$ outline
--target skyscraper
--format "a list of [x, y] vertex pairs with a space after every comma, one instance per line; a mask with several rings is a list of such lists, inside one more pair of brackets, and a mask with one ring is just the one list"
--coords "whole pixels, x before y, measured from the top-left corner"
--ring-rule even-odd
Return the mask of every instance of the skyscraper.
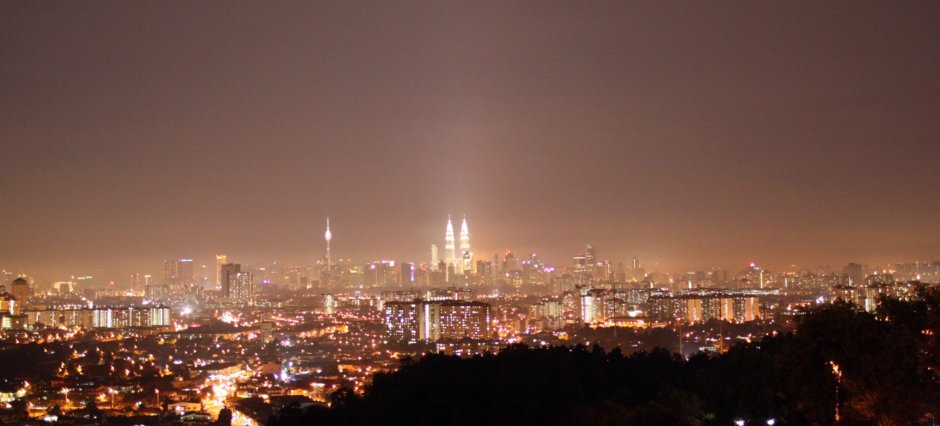
[[432, 244], [431, 247], [431, 258], [430, 262], [431, 270], [437, 270], [439, 261], [438, 247], [436, 244]]
[[843, 271], [848, 280], [849, 284], [855, 286], [859, 286], [864, 284], [864, 266], [860, 264], [856, 263], [850, 263], [844, 267]]
[[223, 254], [217, 254], [216, 257], [216, 268], [215, 283], [217, 286], [222, 284], [221, 269], [223, 265], [227, 263], [227, 256]]
[[222, 295], [234, 301], [242, 303], [251, 303], [254, 290], [252, 273], [245, 271], [241, 271], [241, 264], [228, 263], [222, 266], [221, 271], [222, 281]]
[[232, 290], [236, 277], [241, 271], [240, 264], [228, 263], [220, 266], [220, 276], [222, 295], [225, 297], [232, 297]]
[[178, 288], [188, 289], [193, 285], [195, 275], [193, 259], [185, 258], [170, 260], [165, 260], [164, 273], [164, 284]]
[[456, 249], [454, 233], [454, 229], [451, 220], [450, 215], [448, 215], [448, 219], [446, 227], [445, 236], [445, 261], [449, 266], [457, 263]]
[[29, 287], [29, 283], [24, 277], [20, 277], [12, 281], [10, 294], [12, 295], [15, 300], [14, 305], [14, 314], [18, 315], [23, 312], [28, 305], [29, 294], [30, 292]]
[[231, 298], [238, 302], [251, 304], [254, 289], [253, 282], [253, 275], [249, 272], [240, 272], [235, 275], [234, 284], [231, 288], [232, 294]]
[[470, 249], [470, 237], [468, 225], [466, 218], [466, 216], [464, 216], [461, 226], [460, 239], [460, 272], [463, 273], [472, 269], [472, 255]]
[[409, 287], [414, 286], [415, 282], [415, 268], [413, 263], [404, 262], [400, 265], [399, 284], [400, 287]]

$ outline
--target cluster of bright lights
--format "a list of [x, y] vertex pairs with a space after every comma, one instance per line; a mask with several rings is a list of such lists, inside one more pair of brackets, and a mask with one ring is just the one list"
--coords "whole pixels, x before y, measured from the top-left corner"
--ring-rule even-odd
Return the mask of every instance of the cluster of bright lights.
[[[747, 424], [749, 420], [743, 419], [739, 419], [734, 421], [735, 426], [743, 426]], [[769, 426], [773, 426], [776, 424], [776, 420], [774, 418], [770, 418], [765, 421], [765, 424]]]

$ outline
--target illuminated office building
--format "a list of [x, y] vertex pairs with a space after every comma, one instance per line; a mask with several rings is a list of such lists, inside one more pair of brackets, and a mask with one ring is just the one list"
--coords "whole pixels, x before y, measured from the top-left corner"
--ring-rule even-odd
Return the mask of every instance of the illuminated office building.
[[15, 300], [14, 309], [14, 315], [20, 315], [25, 308], [28, 307], [30, 294], [29, 283], [25, 278], [19, 277], [12, 282], [10, 293]]
[[220, 286], [223, 282], [222, 280], [221, 269], [223, 265], [227, 263], [227, 256], [223, 254], [217, 254], [216, 257], [216, 268], [215, 281], [215, 285]]
[[220, 281], [222, 293], [222, 296], [231, 298], [233, 293], [232, 288], [237, 276], [241, 271], [241, 264], [228, 263], [220, 266]]
[[164, 284], [176, 289], [189, 289], [194, 283], [195, 272], [194, 268], [193, 259], [185, 258], [170, 260], [165, 260], [164, 265]]

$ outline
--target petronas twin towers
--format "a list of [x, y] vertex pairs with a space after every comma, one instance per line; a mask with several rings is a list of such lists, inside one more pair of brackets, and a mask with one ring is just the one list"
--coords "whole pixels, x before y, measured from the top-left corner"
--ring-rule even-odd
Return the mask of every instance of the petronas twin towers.
[[459, 253], [457, 250], [453, 224], [449, 215], [445, 233], [445, 261], [448, 266], [453, 265], [455, 270], [462, 273], [466, 271], [472, 270], [472, 254], [470, 250], [470, 238], [469, 229], [466, 217], [464, 217], [461, 225]]

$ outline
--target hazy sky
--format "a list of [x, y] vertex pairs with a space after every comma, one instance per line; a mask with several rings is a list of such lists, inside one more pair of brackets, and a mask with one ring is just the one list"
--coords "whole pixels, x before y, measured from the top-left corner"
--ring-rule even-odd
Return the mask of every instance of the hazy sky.
[[334, 226], [334, 255], [364, 262], [377, 258], [427, 261], [430, 243], [442, 245], [446, 214], [468, 215], [477, 256], [510, 249], [565, 264], [590, 241], [602, 257], [622, 262], [634, 255], [663, 269], [734, 267], [754, 260], [772, 267], [838, 265], [850, 260], [881, 264], [940, 256], [940, 2], [731, 2], [357, 2], [4, 2], [0, 3], [0, 268], [21, 268], [38, 277], [56, 279], [75, 272], [122, 276], [133, 270], [157, 273], [164, 258], [187, 256], [208, 264], [217, 251], [245, 264], [273, 260], [309, 264], [322, 253], [323, 222], [329, 214]]

